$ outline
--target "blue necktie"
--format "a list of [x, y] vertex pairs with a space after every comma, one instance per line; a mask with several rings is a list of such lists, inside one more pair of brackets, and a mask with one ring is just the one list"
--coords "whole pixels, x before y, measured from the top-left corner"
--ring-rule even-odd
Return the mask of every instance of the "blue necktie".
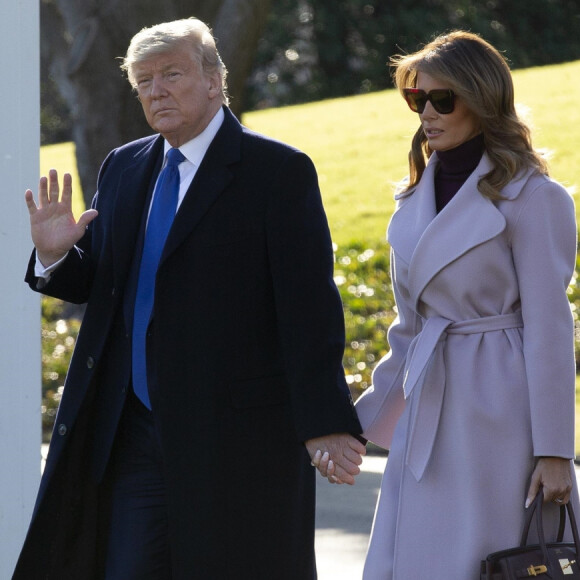
[[160, 174], [156, 186], [148, 220], [140, 266], [137, 290], [135, 301], [132, 342], [132, 361], [133, 387], [136, 394], [146, 407], [151, 408], [147, 383], [147, 359], [146, 352], [147, 332], [153, 308], [155, 289], [155, 279], [161, 255], [176, 212], [179, 191], [180, 179], [178, 165], [186, 159], [178, 149], [173, 148], [168, 151], [166, 165]]

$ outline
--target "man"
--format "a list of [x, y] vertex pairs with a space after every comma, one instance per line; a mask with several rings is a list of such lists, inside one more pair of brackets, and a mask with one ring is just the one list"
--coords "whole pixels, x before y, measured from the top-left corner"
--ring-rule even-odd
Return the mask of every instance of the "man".
[[[76, 303], [88, 304], [70, 367], [33, 518], [14, 579], [105, 579], [306, 580], [316, 578], [314, 554], [314, 472], [311, 461], [333, 482], [353, 483], [365, 448], [353, 435], [361, 432], [344, 379], [341, 362], [344, 338], [341, 303], [332, 279], [332, 249], [314, 167], [303, 153], [244, 129], [227, 108], [225, 71], [209, 29], [195, 18], [145, 28], [133, 38], [123, 65], [151, 126], [158, 133], [110, 152], [101, 169], [93, 205], [76, 223], [71, 212], [71, 181], [65, 174], [61, 195], [56, 171], [39, 182], [38, 207], [31, 191], [25, 192], [35, 249], [26, 278], [32, 289]], [[171, 212], [164, 204], [175, 196]]]

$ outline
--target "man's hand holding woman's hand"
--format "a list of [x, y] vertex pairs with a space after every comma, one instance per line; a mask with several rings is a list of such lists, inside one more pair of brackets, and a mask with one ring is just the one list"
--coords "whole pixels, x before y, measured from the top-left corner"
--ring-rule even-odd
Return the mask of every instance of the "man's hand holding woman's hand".
[[366, 453], [366, 448], [358, 439], [347, 433], [339, 433], [320, 437], [308, 440], [305, 444], [311, 458], [312, 465], [316, 467], [323, 477], [327, 478], [330, 483], [345, 483], [351, 485], [355, 484], [355, 476], [359, 474], [362, 458]]

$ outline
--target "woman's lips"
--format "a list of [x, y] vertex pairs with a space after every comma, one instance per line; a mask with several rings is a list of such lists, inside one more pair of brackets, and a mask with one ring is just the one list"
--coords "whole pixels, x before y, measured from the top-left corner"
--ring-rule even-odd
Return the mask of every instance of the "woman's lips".
[[429, 138], [436, 137], [442, 134], [443, 134], [443, 130], [441, 130], [433, 128], [424, 128], [425, 135]]

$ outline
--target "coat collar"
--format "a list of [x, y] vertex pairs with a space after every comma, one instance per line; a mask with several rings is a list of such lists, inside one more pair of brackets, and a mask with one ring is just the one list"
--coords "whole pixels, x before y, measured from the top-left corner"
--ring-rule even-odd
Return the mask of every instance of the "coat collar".
[[[162, 256], [161, 262], [176, 249], [193, 230], [233, 177], [228, 166], [241, 158], [241, 146], [242, 126], [228, 108], [224, 107], [225, 118], [218, 132], [210, 145], [177, 213]], [[159, 135], [145, 141], [144, 146], [135, 153], [132, 163], [123, 169], [119, 178], [113, 228], [113, 251], [115, 262], [115, 280], [117, 287], [122, 284], [130, 268], [133, 251], [128, 252], [126, 248], [134, 248], [141, 226], [141, 220], [134, 217], [144, 215], [144, 207], [151, 194], [155, 179], [161, 167], [164, 139]]]
[[207, 151], [178, 211], [168, 236], [167, 242], [161, 259], [161, 263], [174, 251], [197, 226], [205, 214], [215, 202], [233, 178], [229, 166], [241, 159], [241, 141], [243, 130], [240, 123], [227, 107], [224, 107], [225, 117], [223, 123]]
[[117, 188], [112, 231], [112, 244], [114, 267], [115, 286], [119, 289], [123, 287], [130, 268], [142, 221], [143, 209], [153, 187], [155, 176], [160, 170], [163, 152], [163, 139], [160, 135], [146, 139], [142, 147], [137, 150], [130, 163], [120, 172]]
[[[438, 272], [473, 248], [500, 234], [506, 227], [505, 217], [491, 200], [481, 195], [477, 189], [478, 180], [494, 167], [485, 152], [480, 163], [446, 207], [437, 215], [435, 205], [434, 177], [437, 165], [436, 153], [432, 155], [418, 186], [411, 194], [398, 196], [398, 207], [388, 228], [388, 239], [393, 249], [409, 266], [409, 290], [416, 307], [424, 288]], [[530, 175], [529, 170], [512, 181], [502, 192], [504, 199], [513, 200], [518, 196]]]

